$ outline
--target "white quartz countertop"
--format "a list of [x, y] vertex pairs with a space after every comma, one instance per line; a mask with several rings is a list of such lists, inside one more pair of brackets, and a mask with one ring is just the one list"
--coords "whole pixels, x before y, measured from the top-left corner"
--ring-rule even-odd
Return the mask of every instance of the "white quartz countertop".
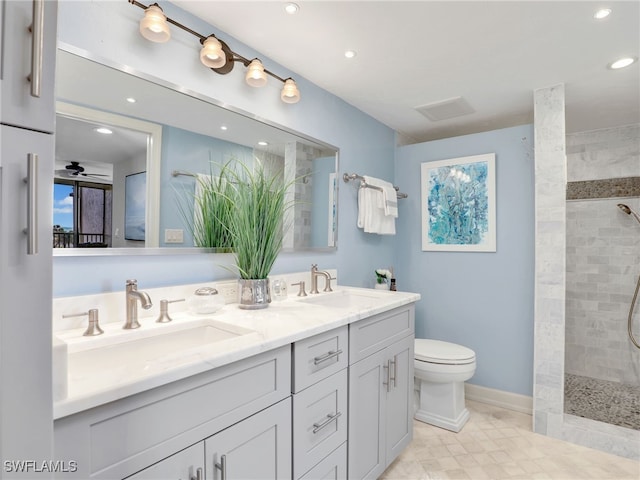
[[[220, 342], [195, 346], [176, 353], [168, 353], [151, 361], [120, 354], [109, 345], [111, 339], [121, 340], [133, 331], [123, 331], [120, 324], [103, 324], [104, 334], [97, 337], [82, 337], [82, 329], [57, 332], [55, 341], [62, 339], [68, 350], [66, 361], [68, 370], [66, 396], [54, 402], [54, 419], [60, 418], [244, 359], [380, 313], [418, 301], [420, 294], [338, 286], [332, 293], [322, 293], [303, 298], [293, 296], [281, 301], [272, 302], [268, 308], [260, 310], [242, 310], [235, 304], [229, 304], [212, 314], [196, 316], [183, 311], [172, 315], [173, 321], [165, 324], [144, 322], [137, 332], [177, 329], [188, 324], [198, 325], [208, 321], [219, 322], [236, 327], [238, 331], [245, 334]], [[350, 294], [366, 300], [359, 302], [338, 302], [330, 307], [323, 303], [322, 296], [337, 298]], [[166, 333], [166, 338], [171, 340], [173, 333]]]

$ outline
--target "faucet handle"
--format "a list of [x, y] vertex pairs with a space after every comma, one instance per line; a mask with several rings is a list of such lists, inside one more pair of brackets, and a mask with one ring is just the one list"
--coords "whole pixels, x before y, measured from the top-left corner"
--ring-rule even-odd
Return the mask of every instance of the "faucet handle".
[[325, 287], [323, 291], [326, 292], [331, 292], [333, 291], [331, 287], [331, 280], [336, 280], [336, 277], [332, 277], [329, 275], [326, 279]]
[[168, 323], [172, 320], [168, 313], [168, 304], [177, 302], [186, 301], [183, 297], [182, 299], [168, 300], [164, 299], [160, 301], [160, 313], [158, 319], [155, 321], [158, 323]]
[[300, 281], [300, 282], [290, 284], [293, 286], [299, 285], [300, 287], [297, 296], [302, 297], [308, 296], [305, 290], [305, 283], [304, 281]]
[[99, 314], [98, 309], [93, 308], [86, 312], [79, 313], [73, 314], [66, 314], [62, 315], [62, 318], [68, 318], [84, 316], [88, 316], [89, 323], [86, 330], [83, 334], [83, 336], [96, 336], [104, 333], [104, 331], [100, 328], [99, 323]]
[[137, 280], [135, 279], [127, 279], [126, 282], [126, 286], [137, 286]]

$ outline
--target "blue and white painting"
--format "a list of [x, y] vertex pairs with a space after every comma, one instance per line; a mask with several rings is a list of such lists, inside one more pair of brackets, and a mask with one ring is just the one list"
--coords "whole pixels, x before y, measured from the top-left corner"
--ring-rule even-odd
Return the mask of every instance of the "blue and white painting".
[[496, 251], [495, 218], [495, 154], [485, 154], [476, 156], [422, 163], [422, 250], [451, 251]]
[[146, 172], [143, 172], [125, 176], [125, 239], [128, 240], [145, 241], [146, 194]]

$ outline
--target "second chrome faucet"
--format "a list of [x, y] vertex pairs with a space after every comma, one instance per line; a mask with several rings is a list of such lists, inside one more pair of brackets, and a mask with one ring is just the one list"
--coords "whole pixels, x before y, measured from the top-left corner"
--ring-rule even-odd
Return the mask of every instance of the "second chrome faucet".
[[140, 301], [142, 308], [146, 310], [152, 308], [152, 302], [149, 296], [146, 292], [137, 290], [137, 280], [126, 280], [126, 321], [123, 327], [125, 329], [135, 329], [140, 327], [140, 323], [138, 321], [138, 301]]

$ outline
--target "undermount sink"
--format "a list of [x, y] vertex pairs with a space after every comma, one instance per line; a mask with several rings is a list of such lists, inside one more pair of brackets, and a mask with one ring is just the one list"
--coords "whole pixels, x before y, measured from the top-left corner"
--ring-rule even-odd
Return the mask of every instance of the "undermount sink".
[[364, 289], [356, 290], [343, 289], [333, 292], [313, 295], [299, 299], [300, 302], [334, 308], [353, 309], [362, 309], [374, 307], [379, 303], [384, 294], [373, 290], [370, 292]]
[[67, 375], [70, 380], [87, 379], [94, 379], [97, 387], [100, 383], [123, 382], [189, 364], [193, 359], [206, 352], [210, 352], [212, 345], [218, 351], [233, 347], [237, 341], [257, 332], [236, 325], [208, 318], [180, 322], [176, 320], [168, 324], [157, 324], [145, 325], [135, 330], [122, 330], [119, 325], [109, 332], [105, 326], [105, 334], [95, 337], [82, 337], [77, 335], [72, 337], [58, 337], [65, 344], [67, 353], [66, 364]]

